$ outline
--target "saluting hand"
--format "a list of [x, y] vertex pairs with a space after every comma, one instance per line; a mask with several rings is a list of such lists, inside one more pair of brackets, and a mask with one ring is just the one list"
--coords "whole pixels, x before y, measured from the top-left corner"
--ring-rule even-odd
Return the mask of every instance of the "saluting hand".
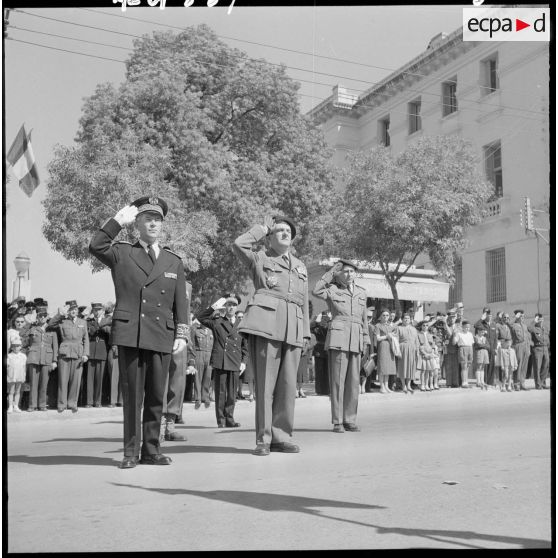
[[122, 226], [124, 226], [133, 222], [134, 222], [138, 212], [138, 208], [133, 205], [128, 205], [120, 210], [115, 216], [114, 219]]
[[241, 364], [240, 362], [240, 372], [239, 376], [241, 376], [244, 372], [246, 368], [246, 363], [242, 362]]
[[264, 216], [264, 227], [267, 227], [267, 231], [268, 233], [272, 231], [275, 224], [275, 218], [269, 215]]

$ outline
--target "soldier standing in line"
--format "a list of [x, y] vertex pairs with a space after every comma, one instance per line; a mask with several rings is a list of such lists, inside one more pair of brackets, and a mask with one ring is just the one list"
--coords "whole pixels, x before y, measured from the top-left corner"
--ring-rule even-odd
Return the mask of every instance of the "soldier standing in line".
[[90, 350], [89, 358], [87, 366], [87, 388], [86, 407], [89, 408], [94, 405], [96, 407], [101, 407], [102, 399], [102, 389], [108, 353], [108, 342], [110, 334], [111, 324], [111, 318], [104, 315], [104, 306], [100, 303], [91, 303], [92, 316], [87, 319], [87, 325], [89, 338]]
[[[248, 304], [240, 329], [243, 334], [248, 335], [248, 352], [255, 378], [256, 400], [256, 448], [253, 454], [266, 457], [271, 451], [297, 453], [301, 448], [290, 441], [293, 429], [297, 371], [303, 345], [310, 342], [308, 298], [308, 272], [303, 262], [290, 253], [291, 244], [296, 235], [296, 229], [292, 220], [283, 216], [266, 216], [263, 225], [255, 225], [235, 240], [233, 250], [250, 271], [255, 290], [253, 297]], [[266, 237], [266, 248], [255, 252], [252, 247]]]
[[315, 366], [315, 390], [317, 395], [330, 395], [330, 390], [328, 364], [328, 355], [325, 347], [325, 343], [327, 336], [329, 323], [331, 320], [331, 313], [327, 311], [318, 314], [310, 323], [310, 330], [316, 338], [316, 342], [313, 348], [313, 354]]
[[524, 311], [519, 309], [514, 311], [515, 319], [514, 323], [510, 326], [512, 338], [512, 346], [515, 351], [517, 359], [517, 368], [514, 372], [514, 388], [516, 391], [523, 390], [528, 390], [525, 384], [529, 355], [530, 355], [531, 335], [526, 324], [524, 322]]
[[[183, 262], [179, 256], [159, 246], [158, 239], [162, 231], [162, 224], [168, 210], [167, 202], [157, 197], [144, 196], [122, 209], [94, 235], [89, 247], [91, 253], [111, 269], [116, 295], [116, 303], [112, 320], [112, 342], [118, 346], [119, 367], [123, 397], [124, 433], [124, 457], [119, 468], [134, 468], [138, 463], [156, 465], [169, 465], [173, 460], [161, 453], [159, 438], [164, 394], [172, 354], [185, 350], [187, 337], [186, 290]], [[135, 243], [113, 241], [124, 225], [134, 223], [139, 232], [139, 240]]]
[[316, 284], [313, 295], [326, 300], [332, 315], [325, 347], [329, 352], [329, 365], [331, 416], [333, 432], [340, 433], [361, 431], [356, 422], [360, 382], [360, 370], [361, 354], [366, 351], [366, 345], [370, 345], [366, 305], [366, 290], [354, 284], [354, 280], [359, 265], [353, 260], [340, 259]]
[[211, 329], [202, 325], [192, 314], [191, 339], [193, 348], [195, 355], [195, 369], [196, 367], [194, 398], [195, 400], [195, 409], [200, 409], [202, 402], [206, 408], [210, 408], [210, 389], [212, 377], [212, 369], [210, 363], [211, 355], [214, 342], [214, 336]]

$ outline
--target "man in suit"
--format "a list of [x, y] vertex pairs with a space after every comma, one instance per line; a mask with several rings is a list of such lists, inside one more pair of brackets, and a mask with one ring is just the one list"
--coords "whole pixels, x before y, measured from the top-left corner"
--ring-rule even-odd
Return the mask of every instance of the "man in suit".
[[548, 331], [544, 325], [544, 318], [541, 313], [537, 313], [532, 323], [528, 326], [528, 330], [531, 335], [532, 346], [531, 350], [533, 359], [533, 375], [536, 389], [549, 389], [546, 385], [546, 379], [548, 374], [549, 364], [549, 353], [548, 349], [550, 344]]
[[[234, 411], [239, 380], [246, 367], [247, 349], [246, 339], [240, 335], [239, 329], [240, 321], [236, 317], [237, 308], [241, 301], [239, 296], [231, 293], [220, 299], [211, 306], [199, 313], [196, 317], [199, 322], [213, 331], [214, 339], [210, 362], [213, 371], [214, 379], [215, 406], [216, 418], [218, 427], [239, 427], [240, 423], [236, 422], [234, 418]], [[225, 316], [215, 315], [216, 311], [224, 306], [225, 310]]]
[[30, 384], [29, 405], [27, 411], [33, 411], [38, 408], [41, 411], [47, 411], [47, 388], [49, 376], [49, 372], [56, 369], [57, 365], [58, 351], [58, 339], [56, 333], [52, 331], [46, 331], [48, 315], [47, 308], [38, 306], [37, 309], [37, 323], [31, 326], [28, 331], [27, 364], [27, 368]]
[[524, 311], [520, 309], [514, 310], [515, 320], [511, 326], [512, 346], [515, 351], [518, 363], [517, 369], [514, 373], [514, 388], [516, 391], [523, 390], [528, 390], [525, 384], [529, 355], [530, 355], [531, 335], [524, 321]]
[[315, 284], [313, 295], [325, 300], [332, 315], [331, 321], [324, 349], [329, 350], [329, 372], [331, 393], [330, 397], [333, 432], [342, 433], [346, 431], [355, 432], [360, 430], [356, 423], [359, 391], [359, 382], [361, 353], [371, 351], [365, 347], [370, 344], [366, 305], [367, 298], [365, 289], [354, 284], [354, 279], [358, 268], [356, 261], [341, 259]]
[[210, 389], [212, 377], [212, 371], [210, 362], [214, 340], [214, 336], [211, 329], [204, 326], [192, 315], [191, 338], [193, 348], [195, 355], [195, 365], [196, 371], [194, 389], [195, 409], [200, 409], [202, 402], [206, 408], [210, 408]]
[[87, 390], [86, 407], [101, 407], [102, 397], [102, 388], [106, 365], [111, 324], [111, 317], [105, 317], [104, 312], [104, 306], [100, 303], [91, 303], [92, 316], [86, 319], [87, 323], [90, 347], [90, 352], [87, 367]]
[[[310, 342], [308, 295], [308, 272], [303, 262], [290, 253], [291, 244], [296, 235], [296, 229], [292, 220], [284, 216], [266, 216], [263, 225], [255, 225], [235, 240], [233, 250], [250, 271], [255, 292], [247, 307], [240, 331], [248, 336], [248, 352], [255, 378], [256, 400], [256, 447], [254, 454], [260, 456], [269, 455], [270, 451], [297, 453], [301, 449], [290, 441], [293, 429], [297, 371], [303, 345]], [[252, 250], [253, 245], [266, 238], [266, 247], [256, 252]]]
[[[118, 346], [119, 367], [123, 397], [124, 431], [124, 458], [120, 464], [120, 468], [132, 468], [138, 464], [169, 465], [172, 460], [161, 453], [159, 438], [164, 394], [172, 354], [184, 350], [187, 336], [186, 287], [182, 258], [167, 249], [161, 249], [158, 242], [168, 207], [162, 198], [143, 196], [121, 210], [94, 235], [89, 247], [91, 253], [111, 269], [116, 295], [116, 304], [112, 319], [112, 343]], [[134, 222], [139, 234], [139, 240], [133, 244], [124, 241], [112, 242], [124, 226]], [[143, 402], [143, 418], [141, 413]]]

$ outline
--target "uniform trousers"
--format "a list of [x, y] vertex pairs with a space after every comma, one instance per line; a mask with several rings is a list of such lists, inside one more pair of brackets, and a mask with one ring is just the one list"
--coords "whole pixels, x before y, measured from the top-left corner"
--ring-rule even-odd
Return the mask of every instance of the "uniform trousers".
[[443, 364], [445, 372], [446, 384], [447, 387], [459, 387], [461, 383], [460, 370], [458, 361], [457, 348], [458, 347], [454, 346], [448, 350], [444, 357], [444, 362]]
[[119, 383], [119, 375], [120, 377], [119, 369], [118, 358], [114, 356], [112, 348], [108, 351], [107, 360], [107, 373], [110, 379], [110, 405], [122, 404], [122, 394]]
[[196, 372], [194, 380], [194, 397], [195, 401], [208, 402], [210, 401], [210, 394], [209, 396], [212, 376], [212, 369], [210, 365], [210, 359], [211, 353], [206, 351], [195, 351], [195, 362]]
[[141, 455], [151, 455], [160, 453], [159, 437], [165, 387], [168, 375], [171, 358], [171, 353], [164, 353], [133, 347], [127, 347], [118, 345], [118, 356], [123, 402], [124, 434], [124, 457], [139, 457], [141, 444]]
[[256, 399], [255, 414], [256, 440], [258, 444], [282, 443], [288, 441], [292, 435], [294, 420], [294, 411], [296, 396], [296, 377], [302, 349], [280, 341], [272, 340], [260, 336], [248, 335], [248, 353], [254, 374]]
[[172, 414], [176, 416], [182, 416], [182, 409], [184, 401], [184, 397], [186, 382], [186, 366], [185, 362], [186, 354], [186, 347], [182, 351], [171, 355], [167, 385], [165, 391], [165, 396], [163, 402], [163, 413], [168, 414]]
[[224, 425], [230, 426], [235, 422], [234, 417], [234, 412], [239, 381], [239, 371], [230, 371], [214, 368], [213, 367], [215, 402], [215, 410], [217, 423], [220, 427]]
[[77, 409], [78, 399], [81, 381], [83, 366], [82, 358], [70, 358], [60, 357], [58, 364], [58, 399], [57, 404], [58, 410], [63, 410], [67, 408], [72, 409]]
[[548, 348], [545, 346], [534, 346], [532, 350], [533, 364], [533, 376], [535, 381], [535, 385], [537, 388], [546, 384], [549, 366], [549, 357]]
[[102, 399], [102, 388], [105, 370], [106, 368], [106, 360], [90, 359], [87, 364], [87, 405], [101, 405]]
[[518, 363], [518, 367], [514, 373], [514, 384], [518, 385], [523, 386], [525, 382], [530, 351], [530, 345], [527, 343], [519, 343], [514, 345], [513, 345], [516, 355]]
[[52, 367], [51, 365], [28, 364], [27, 367], [30, 386], [29, 399], [29, 409], [42, 408], [46, 408], [47, 404], [47, 389], [49, 374]]
[[332, 424], [355, 424], [356, 420], [360, 385], [359, 381], [360, 377], [360, 363], [361, 357], [359, 353], [330, 349], [328, 363], [329, 361], [330, 396]]

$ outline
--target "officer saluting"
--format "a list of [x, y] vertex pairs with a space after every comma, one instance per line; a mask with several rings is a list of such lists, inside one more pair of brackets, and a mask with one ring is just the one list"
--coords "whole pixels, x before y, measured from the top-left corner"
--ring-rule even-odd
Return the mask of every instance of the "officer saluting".
[[[123, 397], [124, 431], [124, 457], [120, 468], [133, 468], [139, 462], [143, 464], [168, 465], [172, 460], [160, 452], [159, 436], [164, 393], [172, 353], [177, 353], [185, 348], [187, 335], [186, 288], [182, 258], [167, 249], [161, 249], [157, 242], [168, 207], [165, 201], [159, 198], [144, 196], [122, 209], [95, 234], [89, 246], [90, 253], [111, 269], [116, 295], [116, 302], [112, 322], [112, 341], [117, 347]], [[140, 239], [134, 244], [126, 242], [112, 242], [123, 226], [135, 221]], [[140, 458], [140, 444], [142, 436], [140, 431], [142, 402], [143, 406], [143, 439]]]

